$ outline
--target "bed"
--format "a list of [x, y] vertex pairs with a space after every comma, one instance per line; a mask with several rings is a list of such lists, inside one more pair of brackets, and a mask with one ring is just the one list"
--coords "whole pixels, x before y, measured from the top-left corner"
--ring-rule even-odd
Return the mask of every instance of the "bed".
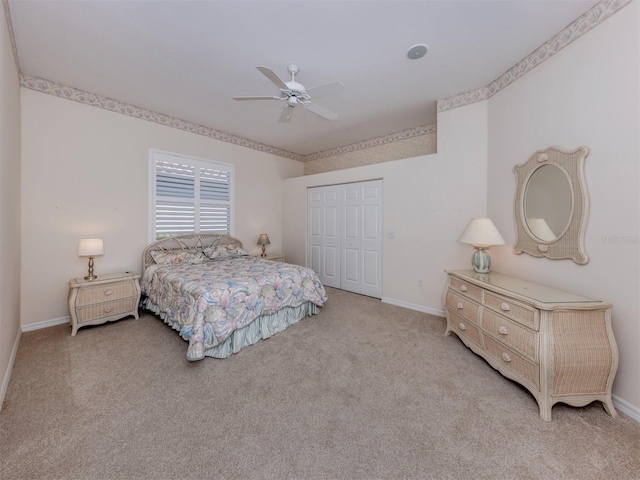
[[187, 359], [193, 361], [208, 357], [225, 358], [245, 347], [280, 332], [305, 317], [317, 314], [327, 299], [325, 289], [314, 271], [308, 268], [247, 255], [240, 241], [228, 235], [212, 234], [191, 234], [168, 237], [150, 244], [143, 250], [142, 304], [175, 330], [188, 342]]

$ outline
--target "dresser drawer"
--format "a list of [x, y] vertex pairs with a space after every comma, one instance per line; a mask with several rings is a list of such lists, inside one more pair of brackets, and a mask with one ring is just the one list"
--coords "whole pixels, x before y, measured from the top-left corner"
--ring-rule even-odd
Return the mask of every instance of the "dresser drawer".
[[454, 328], [456, 333], [462, 336], [466, 337], [471, 340], [476, 344], [481, 345], [481, 334], [479, 328], [471, 322], [451, 311], [451, 309], [448, 309], [450, 324]]
[[446, 306], [452, 311], [460, 315], [466, 319], [475, 323], [478, 323], [478, 313], [480, 306], [479, 304], [469, 299], [450, 290], [447, 291], [446, 298]]
[[482, 302], [482, 289], [472, 284], [463, 281], [455, 277], [450, 277], [450, 289], [465, 296], [475, 300], [478, 302]]
[[528, 329], [515, 322], [512, 321], [503, 316], [496, 313], [489, 309], [483, 309], [481, 324], [484, 330], [500, 340], [500, 341], [524, 354], [535, 362], [539, 362], [538, 351], [538, 333]]
[[538, 331], [539, 329], [539, 315], [537, 310], [531, 307], [524, 305], [509, 298], [491, 292], [485, 291], [484, 298], [484, 305], [493, 310], [521, 324]]
[[104, 302], [99, 304], [78, 308], [76, 311], [78, 323], [88, 322], [94, 320], [114, 315], [123, 314], [130, 312], [137, 311], [137, 306], [138, 296], [128, 298]]
[[125, 280], [127, 281], [115, 282], [110, 284], [93, 286], [81, 288], [76, 299], [75, 305], [79, 307], [134, 296], [137, 294], [136, 286], [134, 280]]
[[500, 363], [505, 367], [517, 373], [537, 389], [540, 389], [539, 380], [539, 365], [530, 361], [515, 351], [496, 341], [491, 336], [484, 334], [483, 338], [485, 350]]

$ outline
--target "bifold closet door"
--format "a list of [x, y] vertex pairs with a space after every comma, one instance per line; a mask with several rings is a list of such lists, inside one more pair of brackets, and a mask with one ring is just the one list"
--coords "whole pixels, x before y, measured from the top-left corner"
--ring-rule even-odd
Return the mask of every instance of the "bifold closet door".
[[309, 260], [311, 268], [319, 274], [322, 282], [326, 285], [378, 298], [382, 298], [382, 180], [313, 188], [309, 190]]
[[378, 298], [382, 298], [382, 180], [342, 185], [342, 192], [341, 225], [341, 288], [350, 291]]
[[319, 276], [323, 284], [331, 287], [340, 288], [339, 251], [339, 239], [338, 232], [339, 226], [338, 189], [334, 187], [317, 187], [309, 190], [309, 258], [310, 266]]

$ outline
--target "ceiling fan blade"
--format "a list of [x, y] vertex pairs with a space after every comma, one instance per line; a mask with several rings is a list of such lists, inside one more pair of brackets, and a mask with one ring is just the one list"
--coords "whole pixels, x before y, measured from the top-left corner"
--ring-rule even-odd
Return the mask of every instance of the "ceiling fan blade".
[[251, 100], [279, 100], [283, 99], [281, 97], [269, 96], [236, 96], [238, 97], [233, 97], [234, 100], [242, 101]]
[[282, 111], [281, 115], [279, 119], [279, 122], [286, 123], [290, 121], [293, 111], [293, 109], [287, 105], [286, 104]]
[[328, 120], [334, 120], [338, 118], [338, 115], [334, 112], [326, 108], [310, 102], [305, 104], [305, 108], [318, 115]]
[[256, 68], [268, 78], [273, 83], [280, 89], [288, 90], [287, 86], [278, 76], [274, 71], [267, 67], [263, 66], [257, 66]]
[[310, 88], [306, 90], [307, 94], [312, 98], [316, 98], [324, 96], [333, 95], [340, 93], [344, 89], [344, 85], [340, 82], [334, 82], [332, 83], [326, 84]]

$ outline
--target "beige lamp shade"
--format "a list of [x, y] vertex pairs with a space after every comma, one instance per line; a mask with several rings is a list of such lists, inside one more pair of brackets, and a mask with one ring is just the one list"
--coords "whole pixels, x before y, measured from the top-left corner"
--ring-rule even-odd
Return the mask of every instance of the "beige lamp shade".
[[267, 245], [271, 243], [267, 234], [260, 234], [258, 239], [257, 244], [262, 246], [261, 258], [262, 257], [266, 257], [266, 254], [265, 247]]
[[94, 262], [93, 257], [105, 254], [104, 253], [104, 244], [102, 239], [81, 239], [79, 242], [78, 255], [82, 257], [89, 257], [88, 268], [88, 275], [83, 278], [87, 280], [94, 280], [98, 277], [94, 273]]
[[78, 254], [80, 256], [96, 256], [104, 254], [104, 244], [102, 239], [82, 239], [79, 241]]
[[473, 245], [476, 250], [472, 258], [472, 265], [477, 273], [485, 274], [489, 272], [491, 264], [491, 258], [487, 250], [491, 245], [504, 245], [505, 241], [493, 223], [489, 218], [472, 218], [458, 240], [459, 242]]
[[491, 219], [487, 218], [472, 218], [458, 240], [458, 242], [480, 247], [488, 247], [494, 245], [505, 245], [505, 241], [493, 223]]

